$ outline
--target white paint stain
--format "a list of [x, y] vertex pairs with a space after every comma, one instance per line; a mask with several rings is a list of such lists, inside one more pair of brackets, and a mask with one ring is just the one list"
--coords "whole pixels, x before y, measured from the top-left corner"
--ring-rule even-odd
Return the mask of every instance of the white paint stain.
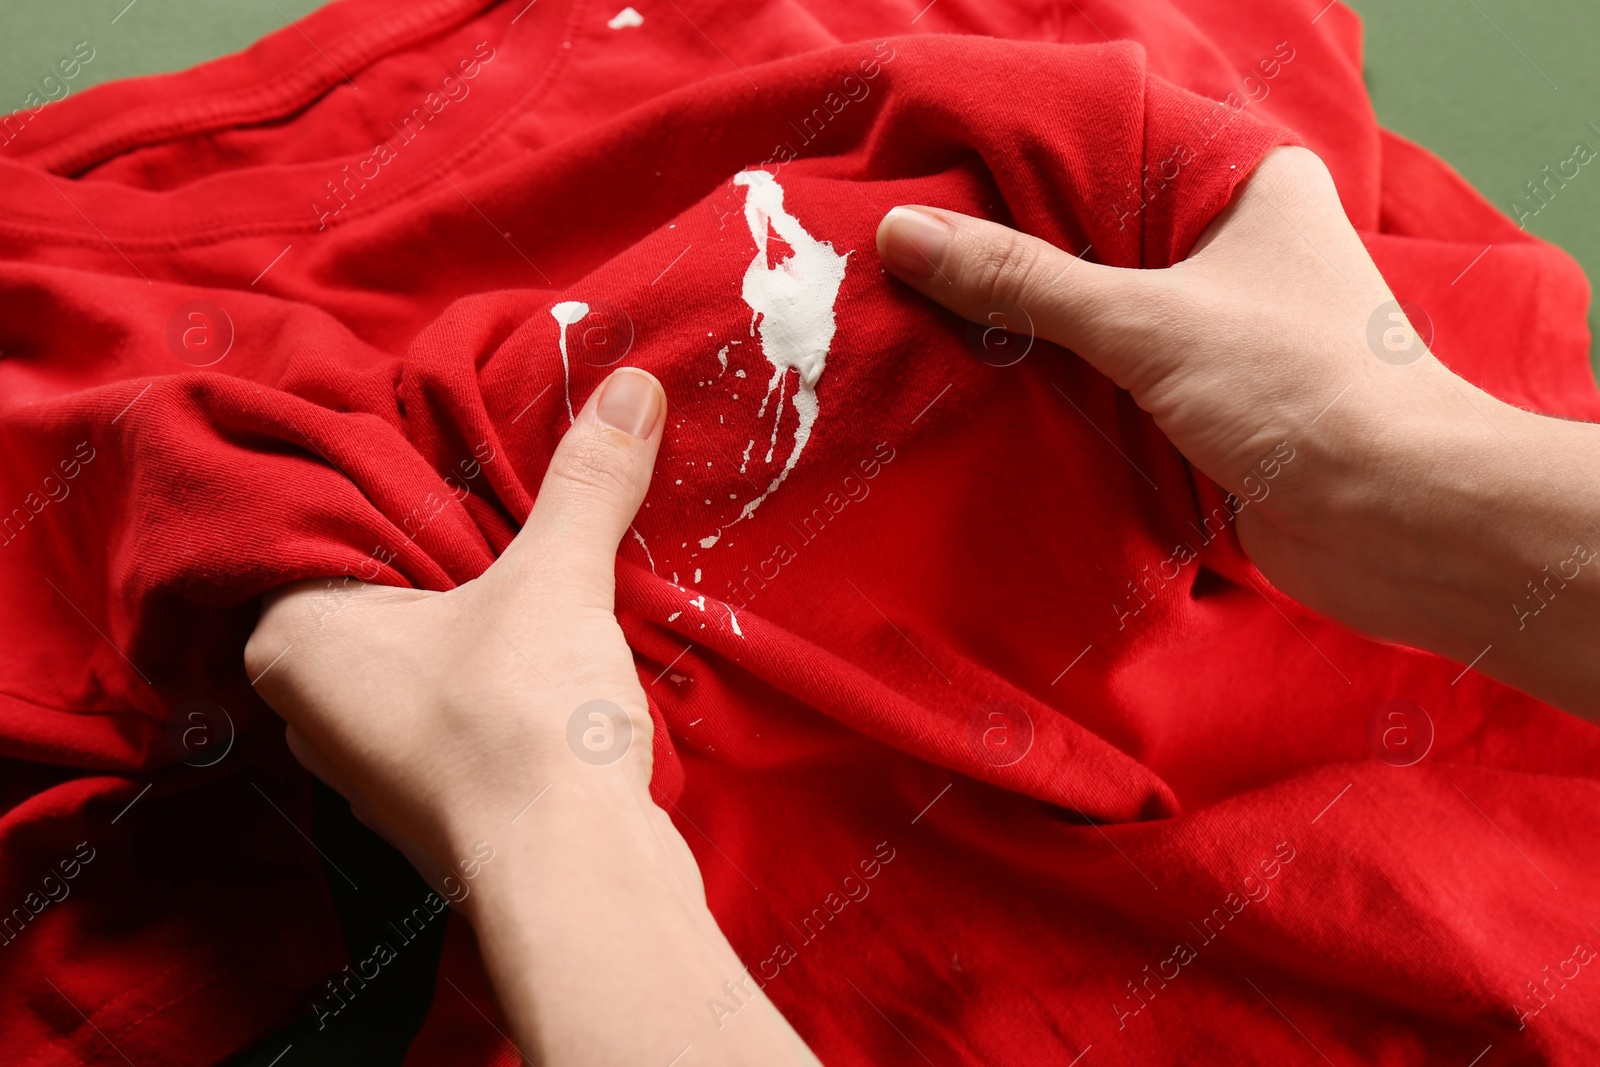
[[743, 638], [744, 636], [738, 622], [737, 617], [731, 607], [724, 605], [729, 613], [733, 631], [737, 635]]
[[[747, 189], [744, 215], [757, 251], [743, 278], [742, 297], [752, 310], [751, 333], [759, 331], [763, 354], [774, 369], [758, 418], [774, 392], [779, 394], [773, 430], [773, 452], [782, 409], [784, 380], [792, 369], [798, 379], [792, 402], [798, 417], [793, 449], [765, 491], [745, 505], [733, 521], [699, 542], [702, 548], [714, 547], [726, 528], [753, 515], [766, 498], [782, 484], [799, 461], [819, 413], [816, 386], [823, 373], [836, 326], [834, 307], [845, 273], [848, 254], [838, 255], [829, 242], [815, 240], [783, 206], [783, 190], [769, 172], [758, 169], [739, 172], [732, 182]], [[768, 267], [768, 232], [773, 232], [793, 250], [792, 256]]]
[[705, 595], [700, 595], [702, 596], [690, 600], [688, 603], [704, 613], [705, 607]]
[[741, 465], [739, 469], [739, 474], [744, 474], [749, 460], [750, 452], [754, 444], [754, 440], [750, 439], [743, 453]]
[[702, 571], [700, 568], [696, 568], [694, 575], [694, 584], [699, 585], [702, 579]]
[[572, 407], [570, 369], [567, 345], [567, 331], [568, 327], [581, 321], [589, 312], [589, 305], [580, 301], [566, 301], [555, 304], [551, 309], [551, 314], [560, 327], [559, 345], [563, 368], [565, 383], [566, 404], [569, 415], [569, 423], [575, 422], [575, 415]]
[[720, 366], [719, 378], [726, 373], [728, 366], [728, 356], [729, 346], [725, 345], [718, 351], [717, 356]]
[[637, 530], [636, 526], [630, 525], [630, 531], [645, 553], [653, 574], [656, 573], [656, 566], [647, 544], [641, 533]]
[[682, 611], [675, 611], [666, 619], [669, 623], [677, 620], [682, 615]]
[[[774, 422], [769, 443], [769, 448], [764, 458], [764, 462], [768, 464], [772, 463], [775, 452], [777, 435], [781, 424], [784, 380], [781, 373], [777, 376], [778, 396], [778, 403], [775, 411]], [[769, 384], [769, 391], [764, 398], [761, 410], [758, 413], [758, 419], [764, 411], [766, 402], [772, 395]]]
[[633, 7], [627, 6], [607, 22], [608, 27], [614, 30], [620, 30], [626, 28], [635, 28], [643, 25], [644, 19]]

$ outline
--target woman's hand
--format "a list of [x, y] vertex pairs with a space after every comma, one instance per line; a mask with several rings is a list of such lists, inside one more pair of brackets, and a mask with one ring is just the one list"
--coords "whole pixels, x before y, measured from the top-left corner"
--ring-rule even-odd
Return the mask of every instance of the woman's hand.
[[[603, 780], [643, 795], [650, 779], [651, 720], [629, 649], [613, 614], [615, 554], [649, 486], [664, 420], [665, 398], [657, 381], [645, 372], [627, 369], [614, 373], [590, 399], [552, 459], [532, 512], [512, 546], [479, 577], [445, 593], [365, 585], [354, 580], [305, 582], [270, 595], [245, 652], [246, 667], [263, 697], [287, 720], [290, 747], [302, 763], [348, 797], [361, 818], [402, 848], [423, 872], [446, 869], [466, 844], [507, 823], [540, 788], [556, 779]], [[569, 720], [579, 715], [578, 739], [606, 775], [575, 758], [568, 739]]]
[[1270, 153], [1184, 261], [1166, 270], [1119, 269], [1090, 263], [1006, 227], [935, 208], [895, 208], [879, 227], [879, 253], [895, 275], [962, 316], [992, 325], [996, 308], [1013, 324], [1031, 320], [1038, 335], [1071, 349], [1130, 393], [1196, 467], [1250, 503], [1237, 519], [1239, 541], [1258, 568], [1285, 593], [1370, 635], [1438, 651], [1573, 710], [1600, 716], [1600, 594], [1599, 565], [1532, 599], [1527, 585], [1600, 549], [1600, 444], [1595, 427], [1536, 416], [1502, 403], [1448, 371], [1393, 312], [1399, 306], [1344, 214], [1327, 168], [1306, 149], [1282, 148]]
[[[472, 921], [487, 969], [524, 1058], [550, 1065], [666, 1063], [691, 1042], [701, 1064], [815, 1065], [813, 1057], [745, 971], [708, 910], [693, 854], [649, 793], [652, 731], [646, 698], [613, 611], [615, 554], [649, 486], [664, 423], [665, 397], [653, 376], [625, 368], [611, 375], [588, 401], [555, 452], [532, 512], [513, 545], [482, 576], [445, 593], [326, 582], [306, 582], [270, 597], [244, 655], [259, 692], [289, 723], [289, 745], [303, 764], [347, 797], [361, 819], [395, 843]], [[739, 1012], [719, 1026], [705, 1003], [740, 988]]]

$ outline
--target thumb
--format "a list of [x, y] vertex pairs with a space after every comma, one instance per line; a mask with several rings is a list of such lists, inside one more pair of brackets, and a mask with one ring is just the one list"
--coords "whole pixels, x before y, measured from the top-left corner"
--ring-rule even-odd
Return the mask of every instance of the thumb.
[[638, 368], [621, 368], [610, 375], [591, 395], [556, 448], [525, 526], [496, 566], [560, 576], [563, 585], [576, 580], [581, 586], [605, 591], [609, 606], [617, 551], [648, 490], [664, 427], [667, 398], [656, 377]]
[[1149, 304], [1165, 287], [1164, 272], [1118, 268], [1088, 262], [1046, 242], [1003, 225], [942, 209], [919, 206], [897, 206], [887, 213], [876, 232], [880, 258], [896, 276], [963, 318], [987, 326], [1001, 326], [1014, 333], [1035, 335], [1073, 350], [1125, 388], [1136, 374], [1134, 367], [1121, 365], [1119, 356], [1150, 327]]

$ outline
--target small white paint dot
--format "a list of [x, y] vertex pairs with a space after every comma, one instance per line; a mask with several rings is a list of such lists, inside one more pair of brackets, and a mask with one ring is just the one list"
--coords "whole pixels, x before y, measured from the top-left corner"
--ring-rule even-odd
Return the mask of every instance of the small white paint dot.
[[643, 25], [644, 19], [632, 6], [623, 9], [607, 22], [608, 27], [614, 30], [620, 30], [626, 28], [636, 28]]

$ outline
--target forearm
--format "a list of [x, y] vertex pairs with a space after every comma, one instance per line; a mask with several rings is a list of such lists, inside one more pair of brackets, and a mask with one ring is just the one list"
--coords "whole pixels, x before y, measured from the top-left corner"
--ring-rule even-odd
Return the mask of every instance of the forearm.
[[[497, 841], [494, 863], [485, 866], [465, 904], [490, 977], [522, 1053], [540, 1065], [669, 1064], [690, 1046], [694, 1064], [811, 1065], [817, 1062], [745, 971], [708, 910], [693, 858], [671, 823], [642, 790], [601, 769], [582, 768], [585, 773], [558, 782]], [[712, 1011], [712, 1001], [733, 1009], [733, 1014]]]
[[1459, 503], [1453, 539], [1443, 530], [1441, 540], [1450, 546], [1456, 566], [1447, 573], [1446, 593], [1435, 605], [1436, 622], [1454, 638], [1453, 657], [1476, 664], [1479, 670], [1589, 719], [1600, 719], [1600, 514], [1600, 427], [1502, 409], [1492, 417], [1496, 438], [1485, 442], [1485, 464], [1492, 473], [1477, 489], [1468, 488], [1471, 470], [1458, 470], [1452, 494]]
[[1435, 368], [1438, 402], [1407, 411], [1388, 409], [1374, 398], [1362, 433], [1380, 444], [1382, 459], [1365, 469], [1363, 486], [1349, 490], [1335, 511], [1345, 516], [1340, 542], [1389, 587], [1384, 591], [1350, 590], [1344, 616], [1371, 633], [1438, 652], [1585, 718], [1600, 719], [1600, 426], [1535, 415], [1500, 402]]

